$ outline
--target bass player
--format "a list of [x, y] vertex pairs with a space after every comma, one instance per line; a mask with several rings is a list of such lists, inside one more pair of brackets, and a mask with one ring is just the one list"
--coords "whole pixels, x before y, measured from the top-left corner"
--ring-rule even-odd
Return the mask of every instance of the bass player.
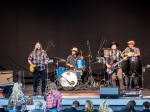
[[[116, 42], [112, 42], [110, 46], [108, 46], [112, 49], [109, 53], [107, 58], [106, 59], [106, 63], [107, 69], [111, 68], [113, 64], [121, 60], [121, 59], [126, 60], [127, 58], [122, 56], [121, 51], [118, 50], [117, 47], [118, 49], [118, 44]], [[117, 65], [117, 68], [110, 74], [112, 79], [112, 83], [113, 87], [116, 87], [116, 74], [119, 80], [120, 88], [120, 89], [124, 89], [123, 83], [122, 72], [121, 64], [119, 62]]]

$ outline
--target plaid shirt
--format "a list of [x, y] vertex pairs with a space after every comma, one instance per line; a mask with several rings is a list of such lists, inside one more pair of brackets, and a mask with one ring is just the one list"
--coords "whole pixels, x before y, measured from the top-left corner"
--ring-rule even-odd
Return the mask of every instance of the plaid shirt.
[[38, 51], [37, 53], [31, 52], [28, 58], [28, 60], [29, 60], [34, 64], [38, 66], [38, 71], [46, 70], [45, 69], [45, 64], [44, 66], [45, 61], [49, 58], [48, 57], [46, 52], [42, 52], [42, 58], [40, 62], [39, 61], [40, 54]]
[[26, 99], [23, 93], [21, 91], [18, 95], [18, 100], [15, 99], [13, 94], [12, 93], [11, 101], [14, 105], [14, 110], [15, 108], [15, 106], [17, 102], [20, 102], [22, 105], [21, 111], [24, 112], [26, 109], [27, 111], [26, 104]]
[[[110, 64], [121, 60], [122, 58], [123, 60], [123, 57], [121, 53], [121, 51], [117, 50], [116, 53], [114, 53], [111, 51], [109, 52], [108, 57], [109, 58], [106, 58], [107, 63]], [[121, 63], [119, 63], [118, 66], [121, 67]]]
[[57, 111], [61, 111], [62, 105], [62, 96], [60, 92], [56, 90], [57, 91], [52, 91], [51, 93], [47, 93], [46, 96], [47, 96], [46, 99], [46, 109], [44, 110], [48, 111], [46, 110], [53, 108], [57, 108]]
[[78, 59], [79, 61], [81, 59], [79, 55], [75, 57], [72, 55], [70, 55], [67, 57], [66, 64], [70, 64], [74, 66], [75, 67], [76, 67], [76, 63]]

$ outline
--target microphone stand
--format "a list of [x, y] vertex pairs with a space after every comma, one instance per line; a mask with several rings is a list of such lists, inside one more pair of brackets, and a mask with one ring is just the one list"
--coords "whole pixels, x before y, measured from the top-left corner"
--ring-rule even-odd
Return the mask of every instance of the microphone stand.
[[[102, 59], [101, 56], [101, 52], [100, 52], [102, 48], [102, 47], [107, 40], [103, 37], [102, 38], [101, 43], [97, 54], [96, 61], [99, 62], [99, 69], [100, 81], [100, 85], [102, 81], [106, 81], [105, 76], [105, 70], [104, 73], [104, 79], [101, 80], [101, 76], [102, 72], [101, 69], [102, 71], [102, 65], [100, 64], [104, 64]], [[97, 74], [98, 74], [98, 73], [97, 72]]]
[[[88, 74], [88, 78], [87, 85], [90, 81], [90, 85], [93, 86], [95, 84], [95, 80], [94, 79], [92, 76], [92, 67], [91, 63], [92, 61], [92, 57], [90, 48], [90, 44], [88, 40], [87, 43], [89, 51], [89, 56], [88, 54], [89, 58], [89, 63]], [[89, 77], [89, 75], [90, 75], [90, 76]]]

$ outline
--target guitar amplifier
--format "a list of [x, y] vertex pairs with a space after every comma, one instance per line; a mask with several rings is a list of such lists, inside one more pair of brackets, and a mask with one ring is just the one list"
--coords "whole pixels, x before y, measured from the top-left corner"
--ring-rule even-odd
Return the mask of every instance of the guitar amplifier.
[[13, 82], [13, 71], [0, 71], [0, 83], [2, 83]]
[[150, 79], [149, 81], [150, 75], [150, 67], [142, 67], [142, 76], [143, 80], [142, 87], [145, 89], [150, 89]]

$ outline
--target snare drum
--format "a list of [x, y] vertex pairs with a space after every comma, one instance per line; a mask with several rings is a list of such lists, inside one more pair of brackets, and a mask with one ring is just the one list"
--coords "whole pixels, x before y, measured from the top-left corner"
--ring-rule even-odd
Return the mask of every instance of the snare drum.
[[60, 78], [61, 74], [65, 72], [66, 70], [67, 69], [63, 67], [59, 67], [57, 70], [57, 74], [56, 78]]
[[84, 60], [77, 60], [76, 65], [77, 70], [83, 70], [85, 68], [85, 64]]
[[68, 70], [64, 72], [61, 76], [59, 80], [62, 87], [75, 87], [77, 84], [77, 77], [76, 73], [77, 75], [76, 71], [70, 70]]

